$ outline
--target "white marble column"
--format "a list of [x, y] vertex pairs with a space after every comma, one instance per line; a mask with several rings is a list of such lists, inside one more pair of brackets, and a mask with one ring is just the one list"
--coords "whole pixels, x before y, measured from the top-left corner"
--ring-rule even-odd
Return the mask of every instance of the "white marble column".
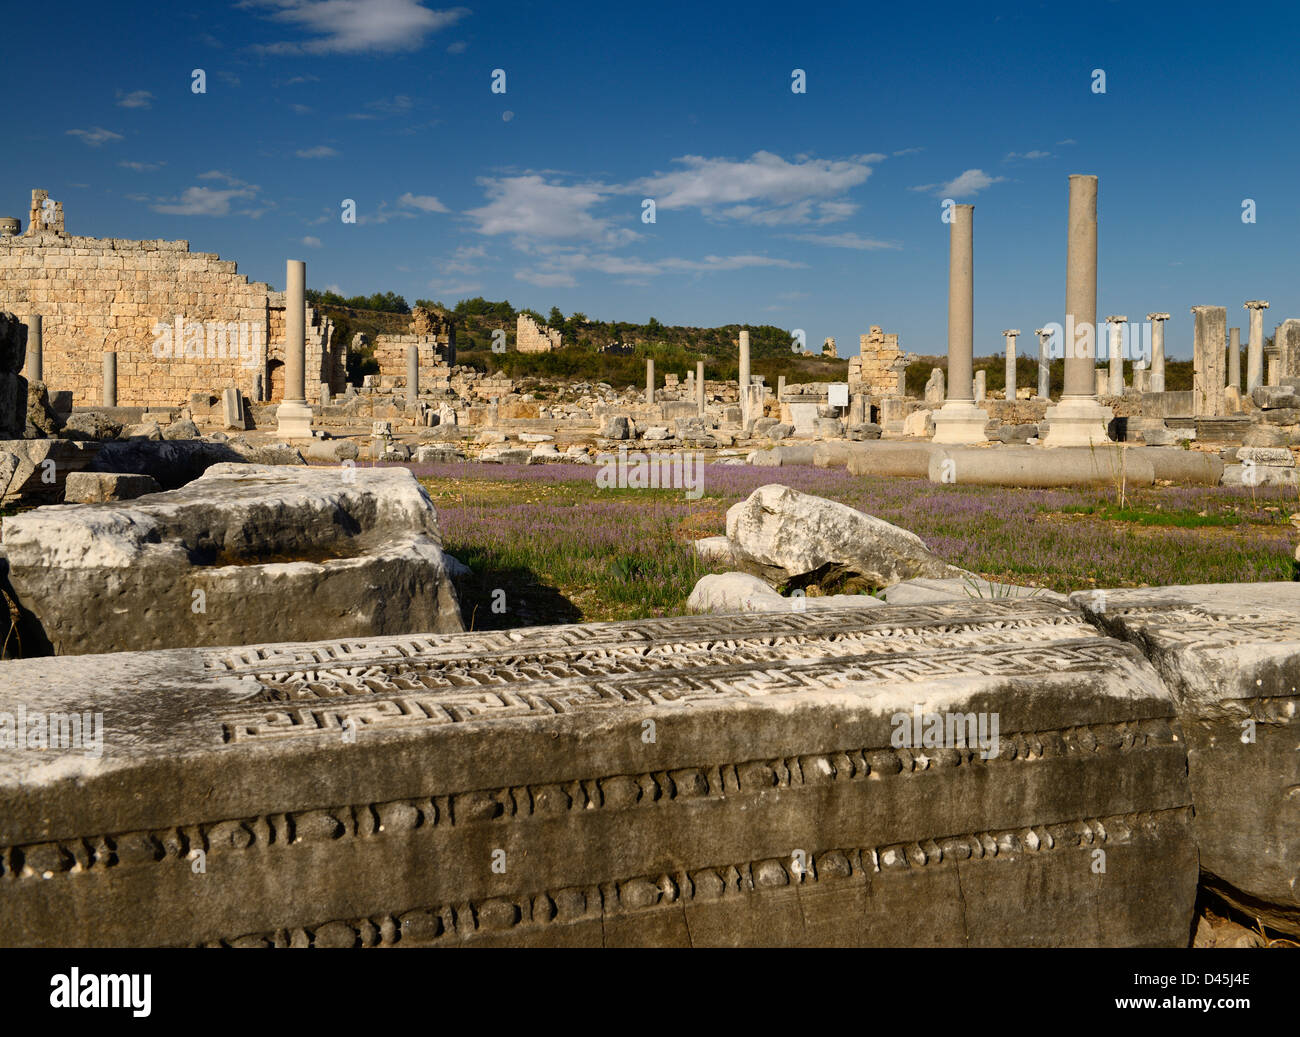
[[1034, 331], [1039, 341], [1039, 349], [1037, 371], [1038, 378], [1037, 387], [1038, 397], [1045, 401], [1050, 399], [1050, 360], [1049, 349], [1053, 331], [1041, 328]]
[[1235, 388], [1240, 392], [1241, 382], [1240, 343], [1240, 329], [1232, 326], [1229, 330], [1229, 340], [1227, 370], [1228, 386]]
[[103, 406], [107, 408], [115, 408], [117, 404], [117, 353], [113, 351], [105, 351], [103, 355]]
[[706, 410], [705, 377], [704, 372], [704, 362], [698, 360], [696, 370], [696, 381], [697, 411], [700, 416], [704, 415]]
[[1021, 332], [1017, 329], [1003, 330], [1006, 349], [1005, 376], [1005, 399], [1009, 401], [1015, 401], [1017, 392], [1016, 351], [1016, 341]]
[[934, 416], [935, 426], [934, 442], [953, 444], [986, 442], [987, 411], [975, 407], [973, 369], [973, 205], [955, 205], [950, 229], [949, 299], [948, 306], [948, 359], [947, 400]]
[[1113, 396], [1122, 396], [1124, 392], [1123, 357], [1123, 338], [1127, 317], [1123, 315], [1112, 315], [1107, 317], [1109, 344], [1109, 372], [1108, 393]]
[[1152, 351], [1150, 385], [1150, 392], [1165, 392], [1165, 360], [1164, 337], [1165, 323], [1170, 317], [1170, 313], [1158, 312], [1147, 313], [1146, 318], [1152, 325]]
[[419, 390], [419, 369], [418, 346], [410, 343], [407, 347], [407, 372], [406, 401], [409, 408], [418, 406]]
[[1263, 342], [1263, 310], [1269, 308], [1269, 301], [1251, 300], [1242, 304], [1249, 312], [1249, 331], [1247, 357], [1247, 366], [1245, 391], [1249, 393], [1263, 383], [1264, 365]]
[[36, 381], [43, 382], [43, 332], [42, 315], [34, 314], [27, 317], [26, 322], [28, 330], [24, 375], [29, 382]]
[[305, 400], [305, 332], [306, 310], [305, 287], [305, 262], [289, 260], [286, 267], [284, 370], [284, 398], [277, 410], [277, 435], [291, 439], [311, 438], [312, 409]]
[[655, 383], [654, 362], [654, 358], [646, 358], [646, 403], [652, 405], [655, 401]]
[[1063, 347], [1065, 359], [1064, 389], [1060, 403], [1047, 411], [1048, 434], [1044, 439], [1044, 446], [1082, 446], [1109, 441], [1105, 430], [1113, 412], [1099, 404], [1096, 393], [1095, 363], [1098, 235], [1097, 230], [1098, 178], [1094, 175], [1070, 175], [1069, 182], [1066, 306]]
[[739, 401], [741, 409], [741, 420], [742, 428], [747, 428], [750, 417], [750, 387], [751, 383], [750, 360], [750, 339], [748, 330], [742, 329], [739, 333]]

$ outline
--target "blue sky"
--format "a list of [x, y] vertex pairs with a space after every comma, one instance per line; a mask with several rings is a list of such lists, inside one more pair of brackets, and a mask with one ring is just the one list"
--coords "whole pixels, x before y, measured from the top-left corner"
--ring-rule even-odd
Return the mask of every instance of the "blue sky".
[[[942, 197], [975, 204], [976, 354], [995, 353], [1008, 326], [1025, 332], [1063, 317], [1067, 178], [1073, 172], [1100, 176], [1099, 316], [1168, 310], [1167, 349], [1190, 357], [1192, 304], [1224, 305], [1245, 336], [1245, 299], [1270, 299], [1265, 332], [1300, 307], [1295, 252], [1300, 235], [1296, 117], [1300, 70], [1282, 48], [1300, 26], [1289, 4], [1240, 6], [1090, 2], [999, 5], [477, 3], [440, 7], [409, 0], [274, 0], [270, 2], [149, 5], [47, 4], [8, 11], [5, 34], [13, 45], [0, 72], [10, 118], [0, 213], [25, 218], [30, 188], [45, 187], [64, 204], [69, 232], [98, 236], [184, 239], [281, 288], [286, 257], [307, 260], [309, 286], [359, 294], [384, 290], [451, 303], [472, 294], [609, 319], [703, 325], [748, 321], [804, 329], [812, 347], [832, 334], [847, 357], [871, 323], [898, 332], [906, 350], [942, 353], [946, 343], [947, 226], [940, 221]], [[357, 223], [340, 221], [342, 199], [357, 201]], [[656, 223], [642, 222], [642, 199], [656, 199]], [[805, 70], [806, 94], [791, 92], [793, 69]], [[192, 70], [206, 72], [206, 94], [192, 92]], [[1255, 200], [1256, 223], [1242, 223], [1242, 201]], [[504, 69], [506, 93], [492, 93], [493, 69]], [[1106, 93], [1093, 92], [1093, 69], [1106, 71]]]

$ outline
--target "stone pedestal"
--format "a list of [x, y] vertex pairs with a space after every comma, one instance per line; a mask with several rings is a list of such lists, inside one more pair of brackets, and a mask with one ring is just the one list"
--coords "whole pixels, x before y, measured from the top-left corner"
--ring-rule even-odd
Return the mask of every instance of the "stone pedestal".
[[1062, 396], [1059, 404], [1047, 409], [1044, 420], [1051, 426], [1042, 444], [1047, 447], [1066, 447], [1108, 443], [1107, 426], [1113, 417], [1111, 408], [1101, 406], [1095, 396], [1075, 397]]
[[933, 416], [935, 427], [933, 442], [937, 444], [973, 444], [987, 441], [988, 412], [976, 406], [973, 401], [959, 401], [949, 400]]

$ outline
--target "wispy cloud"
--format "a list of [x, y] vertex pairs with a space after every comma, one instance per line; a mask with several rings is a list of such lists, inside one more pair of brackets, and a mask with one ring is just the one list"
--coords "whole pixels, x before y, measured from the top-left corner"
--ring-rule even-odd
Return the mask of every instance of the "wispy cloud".
[[119, 90], [116, 93], [116, 105], [127, 109], [142, 108], [147, 109], [151, 107], [153, 96], [151, 92], [144, 90], [139, 90], [127, 93]]
[[305, 149], [299, 149], [295, 153], [297, 157], [305, 159], [314, 159], [331, 157], [335, 157], [339, 155], [338, 151], [331, 147], [323, 145], [318, 145], [313, 147]]
[[847, 217], [857, 206], [839, 198], [851, 188], [863, 184], [871, 174], [873, 165], [886, 159], [883, 154], [868, 154], [837, 161], [800, 156], [793, 162], [771, 152], [759, 151], [744, 161], [689, 155], [674, 160], [684, 168], [654, 175], [633, 183], [623, 190], [639, 192], [654, 198], [660, 210], [699, 208], [706, 216], [769, 225], [788, 223], [831, 222]]
[[792, 239], [832, 247], [860, 250], [899, 249], [901, 244], [862, 237], [853, 231], [836, 234], [817, 234], [809, 233], [786, 235]]
[[936, 196], [957, 198], [971, 197], [993, 184], [1005, 181], [1006, 177], [989, 175], [980, 169], [968, 169], [950, 181], [944, 183], [913, 186], [910, 190], [921, 192], [933, 192]]
[[124, 160], [117, 163], [119, 167], [130, 169], [137, 172], [154, 171], [166, 165], [165, 161], [150, 163]]
[[124, 136], [101, 127], [95, 127], [89, 130], [81, 129], [71, 129], [67, 131], [67, 135], [76, 136], [89, 146], [98, 147], [108, 142], [124, 140]]
[[312, 236], [305, 236], [299, 240], [303, 246], [313, 248], [318, 248], [322, 247], [322, 243], [319, 238]]
[[599, 241], [608, 244], [623, 243], [635, 236], [630, 230], [615, 228], [609, 220], [595, 215], [590, 211], [608, 197], [611, 188], [597, 183], [566, 185], [548, 181], [538, 173], [513, 177], [480, 179], [489, 199], [487, 205], [467, 211], [465, 215], [474, 222], [479, 233], [490, 236], [512, 234], [526, 238]]
[[1039, 150], [1033, 150], [1023, 153], [1009, 152], [1002, 161], [1009, 162], [1021, 160], [1037, 160], [1052, 157], [1050, 152]]
[[435, 197], [430, 195], [417, 195], [407, 192], [398, 198], [398, 205], [419, 209], [424, 212], [439, 213], [450, 212], [448, 208]]
[[418, 0], [245, 0], [238, 7], [275, 9], [266, 16], [270, 21], [299, 30], [313, 38], [300, 41], [286, 40], [254, 48], [264, 53], [287, 54], [377, 53], [419, 50], [428, 35], [458, 23], [471, 13], [462, 7], [439, 10], [428, 9]]
[[177, 198], [156, 200], [151, 206], [155, 212], [174, 215], [225, 216], [230, 214], [232, 201], [236, 199], [254, 197], [255, 192], [247, 188], [222, 190], [199, 186], [190, 186]]

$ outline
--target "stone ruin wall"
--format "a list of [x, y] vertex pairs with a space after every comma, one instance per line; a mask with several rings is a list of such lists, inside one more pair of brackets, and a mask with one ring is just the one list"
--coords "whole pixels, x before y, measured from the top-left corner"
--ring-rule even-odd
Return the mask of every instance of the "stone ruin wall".
[[545, 325], [540, 325], [532, 318], [526, 314], [519, 314], [517, 321], [516, 338], [516, 347], [519, 352], [526, 353], [548, 352], [561, 348], [562, 342], [562, 333]]
[[373, 356], [378, 366], [378, 384], [381, 389], [405, 388], [407, 373], [407, 347], [414, 344], [417, 348], [421, 390], [451, 388], [452, 367], [455, 363], [455, 324], [450, 314], [418, 306], [413, 309], [410, 332], [402, 334], [380, 334], [375, 336]]
[[897, 333], [885, 334], [879, 326], [872, 326], [867, 334], [860, 336], [860, 356], [851, 358], [849, 362], [848, 379], [852, 392], [881, 396], [896, 395], [897, 375], [893, 365], [903, 357], [898, 346], [898, 337]]
[[[120, 406], [183, 405], [192, 393], [215, 392], [232, 383], [251, 399], [255, 399], [255, 376], [261, 374], [265, 395], [278, 399], [283, 393], [284, 294], [237, 273], [237, 264], [210, 253], [192, 253], [187, 241], [108, 239], [68, 235], [29, 226], [25, 236], [0, 238], [0, 308], [24, 317], [39, 313], [43, 319], [43, 375], [52, 392], [71, 390], [76, 406], [98, 406], [103, 400], [103, 352], [117, 351], [117, 398]], [[245, 323], [253, 362], [245, 362], [238, 348], [223, 346], [216, 328], [205, 329], [204, 356], [155, 357], [155, 324], [174, 324], [177, 315], [186, 322]], [[306, 387], [308, 401], [319, 402], [321, 381], [341, 393], [345, 385], [344, 350], [333, 342], [332, 323], [307, 306]]]

